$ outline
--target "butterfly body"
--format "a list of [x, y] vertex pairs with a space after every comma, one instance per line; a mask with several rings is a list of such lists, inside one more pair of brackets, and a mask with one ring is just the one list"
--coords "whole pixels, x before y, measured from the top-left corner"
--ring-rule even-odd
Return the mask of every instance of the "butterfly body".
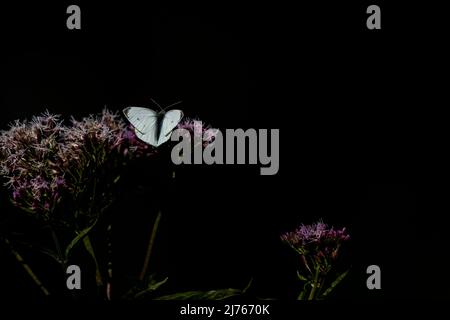
[[155, 147], [157, 147], [169, 140], [172, 132], [181, 120], [183, 116], [183, 111], [175, 109], [167, 111], [161, 110], [159, 113], [151, 109], [140, 107], [129, 107], [123, 110], [125, 116], [135, 129], [136, 136], [141, 140]]

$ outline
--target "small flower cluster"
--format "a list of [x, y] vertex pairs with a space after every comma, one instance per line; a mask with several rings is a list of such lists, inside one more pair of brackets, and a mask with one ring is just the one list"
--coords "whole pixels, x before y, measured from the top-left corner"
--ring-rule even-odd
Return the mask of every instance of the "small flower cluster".
[[204, 126], [201, 120], [189, 118], [184, 118], [177, 126], [178, 129], [183, 129], [188, 130], [191, 136], [198, 135], [202, 138], [203, 144], [204, 147], [213, 142], [217, 134], [217, 131], [212, 129], [209, 125]]

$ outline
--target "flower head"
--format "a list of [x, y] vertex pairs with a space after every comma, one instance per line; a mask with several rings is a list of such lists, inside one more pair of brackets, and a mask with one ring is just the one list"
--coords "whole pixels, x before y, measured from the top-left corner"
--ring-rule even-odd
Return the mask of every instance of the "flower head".
[[192, 135], [197, 135], [201, 136], [203, 143], [205, 147], [209, 144], [213, 142], [217, 134], [217, 130], [212, 129], [209, 125], [204, 126], [201, 120], [189, 118], [184, 118], [177, 126], [178, 129], [184, 129], [188, 131]]
[[295, 231], [286, 233], [281, 235], [281, 240], [289, 245], [299, 253], [304, 256], [312, 257], [318, 264], [323, 264], [320, 262], [324, 262], [324, 265], [328, 265], [330, 261], [337, 259], [340, 247], [342, 243], [348, 241], [350, 237], [346, 230], [346, 228], [338, 229], [329, 226], [321, 221], [308, 225], [300, 225]]
[[14, 204], [32, 211], [42, 213], [45, 218], [58, 199], [55, 195], [59, 187], [51, 183], [64, 175], [57, 166], [61, 144], [61, 135], [63, 128], [58, 116], [46, 112], [41, 115], [33, 117], [31, 121], [16, 121], [10, 125], [10, 130], [0, 132], [0, 159], [2, 164], [0, 168], [0, 175], [6, 179], [5, 185], [12, 190], [12, 200]]
[[334, 241], [338, 242], [342, 241], [346, 241], [350, 239], [350, 236], [346, 233], [346, 229], [344, 228], [340, 230], [332, 228], [334, 227], [329, 228], [326, 224], [321, 221], [310, 225], [302, 225], [298, 227], [295, 231], [286, 233], [281, 236], [281, 239], [286, 242], [293, 246], [303, 246], [307, 245], [311, 243], [317, 243], [330, 241]]

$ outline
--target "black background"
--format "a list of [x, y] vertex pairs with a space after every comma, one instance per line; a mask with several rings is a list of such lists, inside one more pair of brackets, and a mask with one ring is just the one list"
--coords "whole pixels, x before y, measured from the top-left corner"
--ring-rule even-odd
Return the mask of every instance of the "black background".
[[[242, 287], [253, 277], [256, 292], [261, 296], [291, 298], [296, 295], [295, 262], [291, 252], [278, 241], [280, 233], [321, 218], [334, 225], [348, 227], [353, 239], [347, 253], [353, 272], [341, 289], [339, 297], [357, 299], [410, 298], [449, 298], [448, 255], [445, 218], [449, 206], [442, 207], [447, 188], [441, 168], [445, 152], [442, 92], [447, 82], [443, 22], [438, 16], [439, 8], [423, 5], [378, 3], [382, 10], [382, 30], [367, 30], [365, 26], [367, 3], [351, 4], [333, 1], [314, 5], [307, 3], [294, 8], [276, 4], [166, 6], [123, 3], [93, 4], [81, 1], [82, 27], [80, 31], [66, 29], [66, 3], [2, 6], [0, 20], [1, 50], [0, 90], [1, 128], [16, 118], [29, 117], [46, 109], [59, 114], [78, 117], [100, 112], [103, 106], [118, 111], [129, 105], [150, 106], [150, 97], [165, 105], [181, 100], [185, 115], [198, 117], [217, 128], [280, 128], [280, 172], [275, 176], [260, 176], [258, 166], [195, 166], [178, 168], [175, 182], [159, 185], [158, 172], [150, 165], [132, 169], [131, 187], [123, 192], [114, 211], [114, 263], [116, 280], [139, 274], [145, 242], [157, 207], [162, 206], [164, 211], [157, 255], [159, 263], [154, 270], [170, 276], [169, 289], [211, 289], [223, 287]], [[40, 296], [3, 247], [0, 252], [2, 293], [15, 299], [34, 300]], [[365, 268], [372, 264], [380, 265], [382, 272], [382, 291], [367, 291]], [[1, 211], [10, 209], [2, 204]]]

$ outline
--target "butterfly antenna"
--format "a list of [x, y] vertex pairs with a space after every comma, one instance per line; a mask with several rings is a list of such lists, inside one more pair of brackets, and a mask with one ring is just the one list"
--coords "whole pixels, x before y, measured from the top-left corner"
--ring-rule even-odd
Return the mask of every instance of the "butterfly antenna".
[[165, 111], [167, 109], [174, 106], [175, 105], [182, 103], [182, 101], [177, 101], [179, 102], [176, 102], [164, 108]]
[[164, 110], [153, 98], [150, 98], [153, 103], [160, 108], [161, 111], [165, 111]]

